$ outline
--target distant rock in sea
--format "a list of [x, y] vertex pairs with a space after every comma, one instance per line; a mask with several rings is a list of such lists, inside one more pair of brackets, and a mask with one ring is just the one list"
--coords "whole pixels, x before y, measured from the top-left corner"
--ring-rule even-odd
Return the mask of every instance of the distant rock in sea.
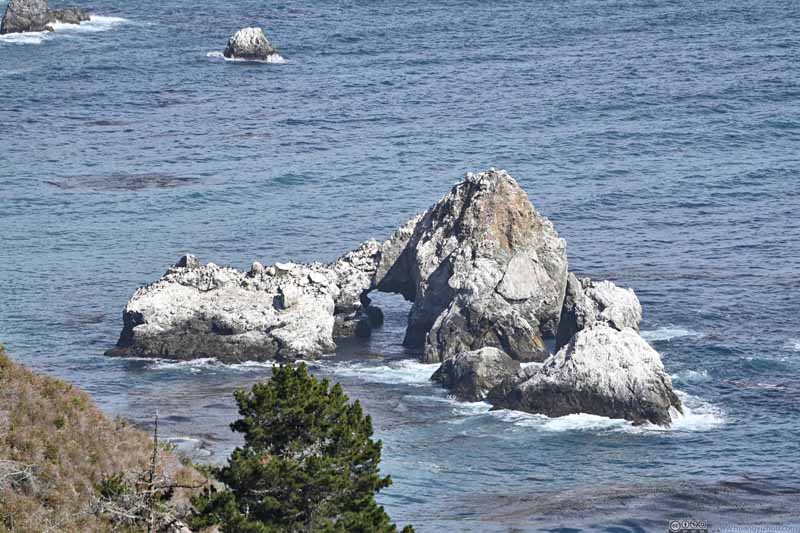
[[47, 30], [47, 27], [50, 22], [48, 14], [48, 5], [47, 0], [10, 0], [6, 8], [0, 27], [0, 34], [24, 32], [38, 32]]
[[257, 60], [266, 61], [269, 57], [278, 52], [269, 41], [261, 28], [248, 27], [237, 31], [229, 40], [223, 53], [224, 57], [231, 59]]
[[49, 10], [47, 0], [10, 0], [0, 25], [0, 34], [27, 32], [53, 31], [53, 23], [79, 24], [90, 19], [89, 11], [76, 7]]
[[57, 22], [65, 24], [79, 24], [90, 20], [90, 15], [88, 11], [78, 7], [68, 7], [59, 9], [49, 10], [48, 13], [49, 22], [53, 23]]

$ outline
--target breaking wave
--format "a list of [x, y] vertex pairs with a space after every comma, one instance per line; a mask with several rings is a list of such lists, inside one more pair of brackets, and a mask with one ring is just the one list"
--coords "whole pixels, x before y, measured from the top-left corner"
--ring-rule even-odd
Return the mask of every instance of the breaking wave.
[[377, 364], [366, 362], [338, 362], [330, 364], [325, 364], [321, 367], [324, 371], [358, 379], [369, 382], [387, 384], [425, 384], [430, 383], [430, 378], [439, 366], [439, 363], [427, 364], [411, 359], [405, 359]]
[[203, 358], [181, 361], [161, 359], [129, 358], [133, 360], [144, 361], [146, 366], [151, 370], [164, 371], [187, 371], [194, 374], [205, 372], [210, 372], [230, 370], [247, 372], [262, 371], [266, 369], [270, 369], [277, 363], [274, 361], [247, 361], [240, 363], [223, 363], [215, 358]]
[[0, 42], [15, 44], [28, 44], [37, 45], [64, 35], [84, 33], [92, 33], [106, 31], [110, 30], [122, 24], [129, 22], [126, 18], [105, 16], [91, 15], [90, 20], [77, 25], [57, 22], [52, 24], [55, 32], [37, 32], [15, 33], [0, 35]]
[[213, 51], [206, 54], [209, 59], [229, 62], [242, 63], [252, 63], [275, 64], [283, 64], [287, 62], [284, 57], [277, 53], [272, 54], [265, 60], [259, 60], [236, 58], [226, 58], [222, 52]]
[[708, 371], [703, 369], [704, 370], [685, 370], [671, 375], [672, 381], [679, 383], [703, 383], [711, 381], [711, 378]]
[[651, 330], [644, 330], [640, 332], [643, 338], [648, 341], [667, 341], [675, 338], [688, 337], [701, 337], [703, 334], [688, 329], [676, 326], [666, 326]]
[[712, 430], [724, 424], [725, 420], [722, 411], [708, 402], [680, 391], [676, 391], [683, 404], [683, 415], [674, 410], [671, 414], [673, 421], [672, 425], [668, 428], [651, 424], [645, 424], [637, 426], [627, 420], [619, 419], [613, 419], [596, 415], [581, 413], [552, 418], [546, 416], [507, 410], [490, 411], [490, 415], [519, 427], [534, 428], [544, 431], [555, 432], [578, 431], [617, 431], [629, 433], [666, 432], [699, 432]]

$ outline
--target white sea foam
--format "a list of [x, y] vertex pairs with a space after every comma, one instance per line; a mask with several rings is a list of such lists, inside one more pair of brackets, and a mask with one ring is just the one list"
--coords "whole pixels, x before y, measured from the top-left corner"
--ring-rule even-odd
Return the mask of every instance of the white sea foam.
[[642, 337], [646, 340], [651, 341], [665, 341], [682, 337], [701, 337], [703, 334], [678, 326], [665, 326], [652, 330], [644, 330], [640, 332]]
[[77, 25], [56, 22], [53, 25], [55, 35], [61, 32], [74, 33], [90, 33], [106, 31], [115, 28], [130, 21], [124, 18], [107, 16], [91, 15], [90, 20]]
[[669, 428], [649, 424], [645, 424], [637, 426], [628, 421], [621, 419], [613, 419], [596, 415], [582, 413], [553, 418], [542, 415], [506, 410], [490, 411], [491, 415], [519, 427], [534, 428], [544, 431], [554, 432], [577, 431], [591, 431], [595, 432], [616, 431], [631, 433], [664, 432], [698, 432], [711, 430], [724, 424], [724, 417], [721, 411], [711, 404], [697, 397], [689, 395], [680, 391], [676, 391], [683, 404], [683, 415], [673, 410], [672, 414], [672, 424]]
[[27, 32], [25, 33], [12, 33], [0, 35], [0, 42], [14, 44], [30, 44], [37, 45], [42, 43], [47, 38], [53, 34], [50, 32]]
[[161, 371], [170, 370], [183, 370], [192, 373], [200, 373], [206, 371], [232, 370], [237, 371], [260, 371], [266, 369], [271, 369], [275, 362], [271, 361], [260, 362], [258, 361], [248, 361], [240, 363], [226, 364], [221, 362], [215, 358], [200, 358], [196, 359], [180, 361], [162, 359], [140, 359], [150, 363], [149, 369]]
[[53, 24], [54, 32], [33, 32], [5, 34], [0, 36], [0, 42], [15, 44], [29, 44], [37, 45], [64, 35], [83, 33], [92, 33], [110, 30], [122, 24], [129, 22], [130, 20], [118, 17], [91, 15], [90, 20], [77, 25], [57, 22]]
[[287, 62], [286, 59], [277, 53], [272, 54], [265, 60], [260, 60], [237, 58], [226, 58], [222, 52], [214, 51], [206, 53], [208, 58], [214, 60], [221, 60], [229, 62], [244, 63], [252, 63], [275, 64], [283, 64]]
[[415, 360], [407, 359], [378, 364], [367, 362], [351, 362], [326, 364], [322, 367], [324, 371], [355, 378], [369, 382], [388, 384], [425, 384], [430, 382], [430, 378], [440, 364], [426, 364]]
[[798, 339], [790, 339], [787, 343], [787, 347], [792, 350], [795, 351], [800, 352], [800, 340]]
[[703, 383], [711, 381], [711, 378], [707, 370], [685, 370], [671, 375], [672, 381], [680, 383]]

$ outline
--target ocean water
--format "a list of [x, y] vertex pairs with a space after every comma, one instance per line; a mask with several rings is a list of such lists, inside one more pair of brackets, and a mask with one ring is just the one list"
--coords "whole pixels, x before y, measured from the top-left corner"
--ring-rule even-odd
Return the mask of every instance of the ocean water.
[[[0, 340], [19, 361], [87, 389], [105, 410], [147, 425], [158, 409], [164, 429], [178, 444], [205, 461], [222, 461], [238, 441], [226, 426], [237, 416], [230, 392], [269, 377], [269, 365], [110, 359], [102, 356], [119, 335], [122, 307], [137, 286], [156, 280], [183, 252], [242, 268], [254, 261], [332, 259], [368, 238], [385, 238], [399, 225], [440, 198], [463, 173], [493, 166], [509, 170], [567, 241], [571, 270], [635, 288], [645, 309], [644, 336], [659, 350], [688, 409], [669, 431], [586, 415], [550, 419], [457, 402], [428, 381], [436, 366], [420, 364], [400, 346], [408, 304], [394, 296], [380, 296], [388, 322], [371, 340], [344, 342], [335, 356], [311, 363], [315, 373], [338, 382], [371, 413], [384, 447], [383, 468], [395, 481], [379, 498], [399, 523], [413, 523], [419, 531], [663, 531], [672, 518], [706, 519], [716, 525], [773, 524], [800, 526], [800, 123], [800, 3], [788, 0], [691, 2], [687, 0], [442, 2], [173, 2], [94, 0], [92, 23], [55, 32], [0, 37]], [[248, 65], [219, 59], [228, 35], [247, 25], [262, 25], [280, 48], [283, 61]]]

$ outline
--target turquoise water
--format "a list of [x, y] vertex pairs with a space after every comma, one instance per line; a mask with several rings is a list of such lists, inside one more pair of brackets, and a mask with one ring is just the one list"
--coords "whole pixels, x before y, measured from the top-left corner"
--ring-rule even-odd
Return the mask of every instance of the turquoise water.
[[[382, 297], [388, 324], [369, 341], [349, 341], [336, 356], [314, 364], [317, 373], [342, 382], [348, 393], [364, 402], [384, 443], [384, 469], [396, 481], [380, 498], [394, 517], [423, 531], [595, 530], [616, 531], [664, 530], [670, 517], [705, 518], [717, 524], [800, 524], [800, 445], [800, 155], [800, 5], [796, 2], [520, 2], [230, 2], [199, 5], [181, 1], [128, 3], [100, 0], [91, 4], [98, 17], [89, 25], [48, 34], [0, 38], [0, 340], [18, 360], [86, 388], [105, 410], [147, 424], [158, 408], [166, 431], [212, 462], [222, 460], [237, 442], [226, 426], [236, 416], [230, 392], [269, 376], [269, 367], [108, 359], [102, 355], [119, 335], [122, 307], [135, 288], [156, 279], [184, 252], [242, 268], [254, 261], [332, 259], [368, 238], [385, 238], [399, 225], [440, 198], [463, 173], [493, 166], [509, 170], [567, 241], [571, 270], [635, 288], [645, 308], [644, 334], [661, 353], [691, 413], [667, 432], [586, 416], [546, 419], [455, 402], [426, 380], [433, 371], [400, 346], [408, 305], [394, 297]], [[234, 30], [251, 24], [264, 26], [283, 52], [284, 65], [231, 64], [214, 57]]]

